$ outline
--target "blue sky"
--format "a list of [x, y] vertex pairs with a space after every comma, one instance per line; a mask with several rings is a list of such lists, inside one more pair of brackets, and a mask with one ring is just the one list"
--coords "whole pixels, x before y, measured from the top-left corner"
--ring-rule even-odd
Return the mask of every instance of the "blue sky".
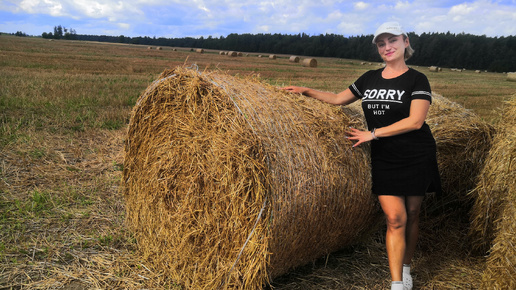
[[305, 33], [312, 35], [331, 33], [348, 36], [373, 34], [377, 26], [386, 21], [398, 21], [404, 26], [406, 31], [418, 33], [429, 32], [437, 32], [466, 33], [478, 35], [486, 35], [490, 37], [516, 35], [516, 0], [504, 0], [500, 1], [488, 0], [456, 1], [441, 0], [387, 1], [368, 0], [356, 1], [334, 0], [187, 0], [0, 0], [0, 32], [14, 33], [20, 31], [32, 35], [40, 35], [44, 32], [52, 32], [54, 27], [60, 25], [66, 28], [73, 28], [78, 34], [140, 36], [175, 38], [176, 37], [225, 36], [231, 33], [273, 33], [292, 34]]

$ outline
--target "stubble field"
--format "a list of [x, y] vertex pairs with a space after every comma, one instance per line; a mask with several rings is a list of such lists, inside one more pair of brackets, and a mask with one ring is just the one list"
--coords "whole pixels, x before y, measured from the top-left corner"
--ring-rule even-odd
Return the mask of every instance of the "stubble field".
[[[178, 66], [198, 66], [199, 70], [219, 70], [234, 75], [256, 74], [272, 85], [281, 86], [292, 84], [337, 92], [344, 89], [366, 70], [378, 68], [378, 63], [362, 65], [358, 60], [318, 58], [318, 68], [305, 68], [299, 63], [290, 63], [285, 55], [273, 60], [254, 52], [245, 57], [228, 57], [211, 50], [201, 54], [183, 48], [176, 51], [166, 47], [162, 50], [150, 49], [146, 46], [48, 40], [0, 35], [0, 289], [41, 288], [88, 289], [166, 288], [181, 289], [180, 281], [172, 281], [139, 257], [136, 242], [124, 224], [124, 201], [119, 188], [123, 164], [123, 145], [131, 110], [140, 94], [166, 69]], [[485, 261], [483, 254], [470, 252], [466, 235], [468, 226], [466, 213], [445, 211], [437, 218], [423, 219], [420, 244], [414, 262], [415, 286], [420, 289], [477, 289]], [[363, 244], [334, 253], [275, 280], [271, 286], [276, 289], [370, 289], [387, 288], [390, 283], [382, 229]], [[502, 102], [516, 93], [516, 83], [506, 81], [505, 75], [494, 73], [456, 72], [445, 69], [438, 73], [430, 73], [426, 67], [416, 68], [427, 75], [434, 91], [472, 110], [489, 123], [498, 123]]]

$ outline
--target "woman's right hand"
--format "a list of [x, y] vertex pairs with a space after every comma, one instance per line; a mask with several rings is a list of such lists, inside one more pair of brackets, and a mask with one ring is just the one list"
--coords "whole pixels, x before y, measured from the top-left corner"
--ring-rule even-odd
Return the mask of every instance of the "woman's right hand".
[[304, 87], [292, 86], [289, 86], [281, 88], [280, 89], [291, 92], [295, 93], [304, 94], [308, 91], [308, 88]]

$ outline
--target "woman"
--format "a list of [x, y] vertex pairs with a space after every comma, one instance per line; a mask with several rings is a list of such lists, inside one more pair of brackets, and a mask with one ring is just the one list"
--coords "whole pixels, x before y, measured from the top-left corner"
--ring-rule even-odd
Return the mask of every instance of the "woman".
[[363, 131], [351, 128], [348, 138], [357, 142], [352, 147], [371, 141], [371, 150], [373, 193], [377, 195], [386, 219], [387, 226], [386, 245], [392, 282], [391, 289], [412, 289], [412, 278], [410, 274], [410, 264], [416, 247], [420, 207], [426, 192], [440, 192], [441, 188], [436, 156], [436, 144], [429, 127], [425, 122], [431, 101], [431, 91], [429, 83], [425, 75], [407, 66], [405, 62], [413, 53], [408, 36], [397, 22], [388, 22], [381, 25], [374, 34], [373, 42], [376, 46], [379, 54], [386, 64], [384, 68], [369, 71], [364, 74], [346, 90], [337, 94], [319, 91], [303, 87], [289, 86], [282, 89], [318, 99], [325, 102], [337, 105], [346, 105], [361, 99], [369, 131]]

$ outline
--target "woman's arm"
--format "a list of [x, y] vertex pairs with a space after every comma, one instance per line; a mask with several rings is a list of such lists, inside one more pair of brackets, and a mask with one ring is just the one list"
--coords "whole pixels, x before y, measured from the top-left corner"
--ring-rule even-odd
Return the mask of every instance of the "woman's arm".
[[331, 104], [338, 105], [347, 105], [359, 99], [355, 97], [355, 96], [349, 89], [349, 88], [344, 91], [337, 94], [328, 92], [324, 92], [316, 90], [310, 88], [293, 86], [288, 86], [280, 89], [288, 91], [305, 95]]
[[[430, 101], [422, 99], [416, 99], [411, 102], [409, 117], [403, 119], [388, 126], [380, 128], [376, 128], [375, 135], [378, 138], [393, 136], [420, 129], [424, 123], [430, 106]], [[358, 141], [352, 146], [355, 147], [365, 142], [371, 141], [373, 137], [370, 131], [362, 131], [355, 129], [351, 129], [348, 139]]]

